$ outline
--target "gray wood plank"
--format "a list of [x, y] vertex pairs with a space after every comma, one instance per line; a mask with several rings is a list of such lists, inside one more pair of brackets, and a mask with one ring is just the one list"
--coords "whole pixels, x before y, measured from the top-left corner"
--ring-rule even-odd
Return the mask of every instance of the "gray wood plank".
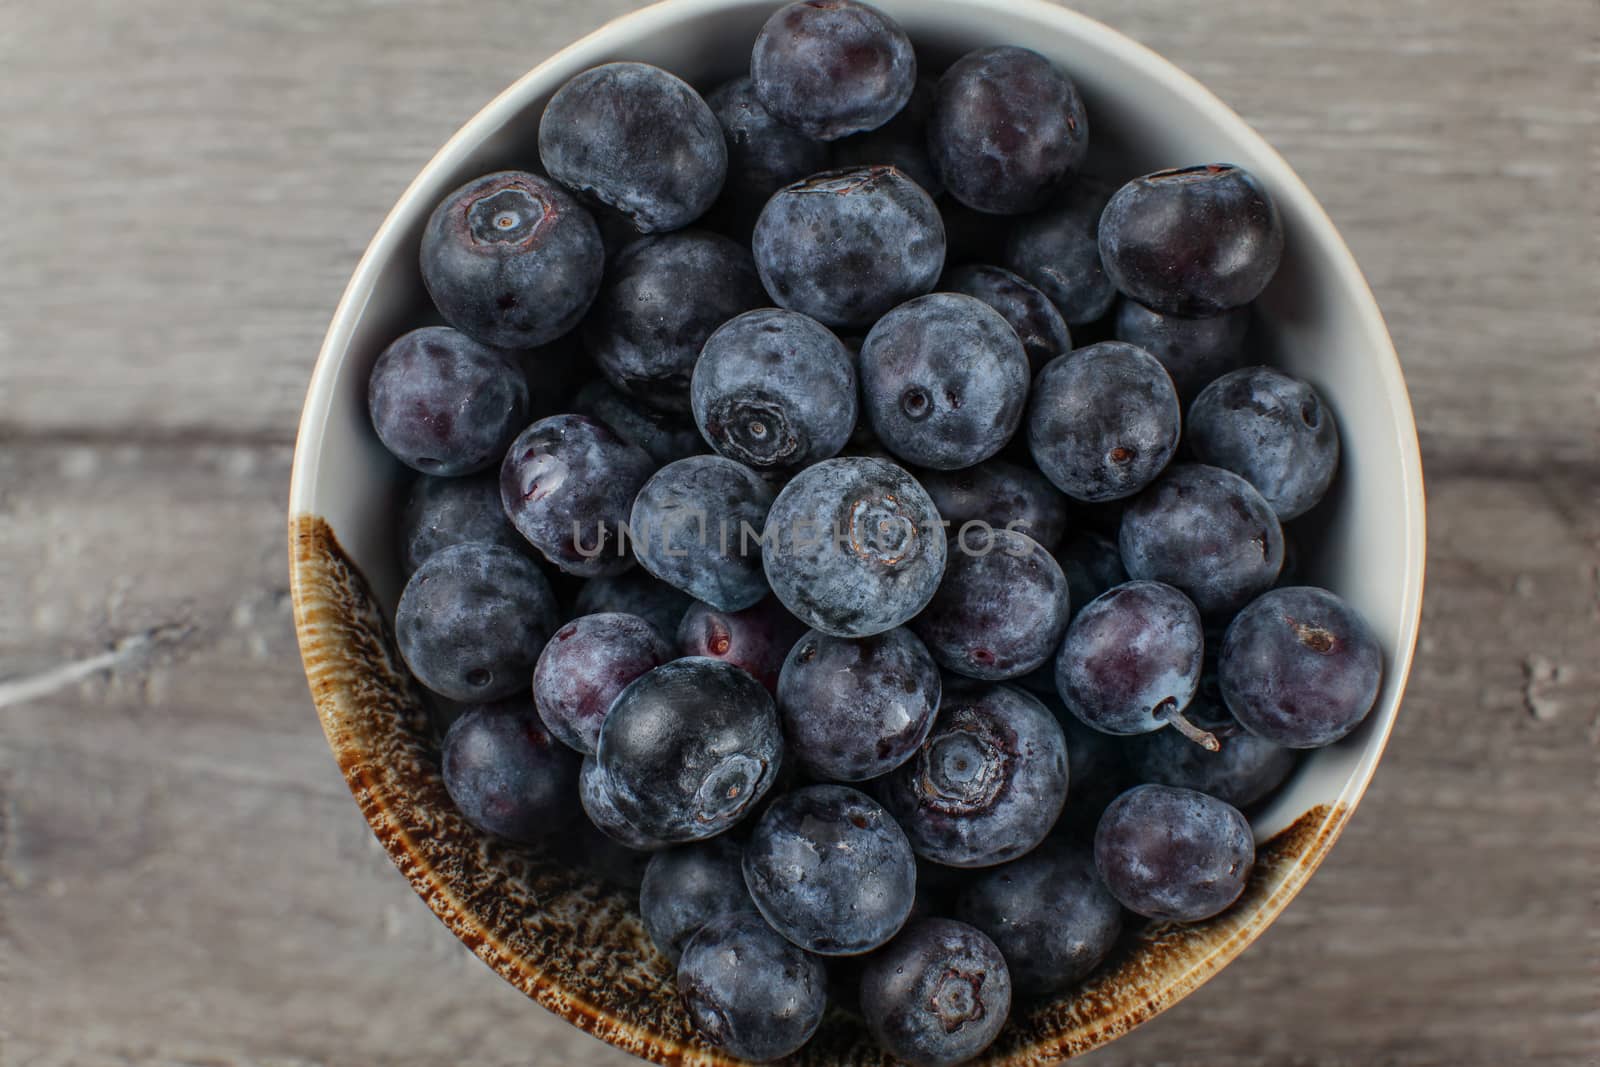
[[[0, 675], [35, 676], [121, 647], [123, 662], [0, 713], [0, 1060], [9, 1063], [473, 1063], [620, 1064], [629, 1062], [526, 1001], [461, 948], [429, 915], [372, 840], [330, 759], [300, 677], [290, 625], [279, 509], [287, 487], [288, 448], [185, 445], [102, 447], [34, 444], [0, 455], [7, 515], [28, 517], [8, 530], [5, 581], [21, 611], [0, 613]], [[1367, 800], [1328, 863], [1275, 927], [1233, 967], [1171, 1012], [1087, 1060], [1098, 1065], [1580, 1064], [1595, 1046], [1592, 945], [1597, 708], [1596, 575], [1600, 511], [1591, 480], [1559, 474], [1540, 479], [1460, 472], [1433, 480], [1434, 539], [1424, 644], [1392, 746]], [[162, 639], [130, 652], [127, 637], [155, 630]]]

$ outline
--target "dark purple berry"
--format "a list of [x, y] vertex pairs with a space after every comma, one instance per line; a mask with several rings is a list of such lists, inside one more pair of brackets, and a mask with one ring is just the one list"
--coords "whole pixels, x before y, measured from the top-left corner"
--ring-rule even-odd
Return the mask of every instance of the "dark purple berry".
[[743, 864], [746, 884], [759, 911], [778, 932], [806, 950], [829, 956], [861, 954], [886, 943], [905, 923], [915, 898], [916, 862], [905, 834], [876, 801], [854, 789], [839, 785], [815, 785], [793, 791], [776, 800], [761, 817], [745, 849]]
[[640, 891], [640, 913], [647, 932], [658, 951], [677, 965], [686, 944], [705, 924], [721, 916], [756, 910], [745, 886], [742, 868], [743, 847], [726, 836], [660, 851], [651, 857]]
[[1141, 915], [1158, 920], [1188, 922], [1210, 918], [1228, 908], [1242, 893], [1253, 867], [1255, 853], [1250, 824], [1238, 810], [1221, 800], [1190, 790], [1147, 784], [1130, 789], [1110, 805], [1101, 819], [1094, 841], [1095, 863], [1107, 888], [1124, 906]]
[[692, 1026], [706, 1042], [742, 1059], [763, 1062], [785, 1057], [801, 1049], [818, 1029], [827, 1003], [827, 975], [822, 962], [780, 937], [756, 914], [732, 913], [707, 922], [687, 943], [677, 973], [677, 988]]
[[1088, 125], [1086, 111], [1073, 83], [1040, 54], [1022, 47], [1002, 46], [971, 51], [950, 67], [939, 81], [928, 133], [931, 156], [949, 194], [977, 210], [999, 214], [1017, 214], [1040, 209], [1079, 169], [1088, 150]]
[[1002, 316], [982, 301], [962, 294], [936, 293], [906, 302], [881, 318], [868, 335], [859, 358], [863, 409], [878, 439], [895, 455], [912, 464], [945, 470], [971, 466], [992, 457], [1009, 441], [1022, 420], [1029, 384], [1029, 362], [1018, 336]]
[[705, 340], [727, 320], [767, 302], [749, 252], [740, 243], [701, 229], [639, 239], [622, 250], [609, 267], [605, 286], [583, 326], [583, 338], [599, 369], [615, 387], [645, 406], [687, 414], [691, 376]]
[[1122, 930], [1122, 907], [1101, 882], [1090, 848], [1051, 840], [1020, 859], [977, 873], [958, 898], [954, 915], [988, 936], [1004, 956], [1016, 992], [1030, 995], [1051, 995], [1088, 976], [1110, 952]]
[[1142, 350], [1122, 342], [1100, 342], [1057, 359], [1041, 371], [1034, 384], [1028, 412], [1028, 439], [1031, 453], [1045, 476], [1067, 495], [1085, 502], [1102, 502], [1129, 497], [1155, 480], [1177, 451], [1182, 429], [1181, 410], [1171, 379], [1158, 361]]
[[1298, 760], [1294, 751], [1259, 737], [1243, 729], [1222, 704], [1206, 697], [1204, 682], [1201, 693], [1184, 713], [1189, 722], [1216, 737], [1221, 749], [1215, 753], [1194, 744], [1173, 731], [1159, 731], [1137, 738], [1129, 744], [1129, 763], [1136, 780], [1198, 791], [1215, 797], [1243, 810], [1251, 807], [1277, 790], [1292, 772]]
[[626, 215], [641, 233], [675, 230], [695, 221], [712, 206], [723, 186], [727, 165], [727, 150], [720, 125], [703, 99], [687, 84], [668, 72], [646, 64], [629, 62], [600, 65], [576, 76], [558, 90], [545, 109], [539, 127], [539, 153], [547, 172], [565, 186], [592, 196]]
[[1275, 274], [1283, 254], [1284, 232], [1277, 208], [1261, 183], [1251, 173], [1231, 164], [1211, 164], [1157, 172], [1128, 182], [1109, 200], [1100, 222], [1098, 240], [1104, 269], [1117, 289], [1140, 304], [1169, 314], [1202, 317], [1244, 306], [1256, 298]]
[[891, 1057], [914, 1067], [951, 1067], [977, 1056], [992, 1043], [1007, 1020], [1012, 997], [1011, 979], [1002, 953], [989, 938], [971, 926], [948, 919], [930, 918], [914, 920], [889, 946], [869, 959], [862, 972], [860, 1007], [872, 1036]]
[[833, 142], [833, 157], [837, 167], [894, 166], [931, 195], [939, 198], [944, 188], [928, 152], [927, 128], [934, 101], [936, 83], [927, 79], [919, 79], [908, 103], [893, 119], [879, 128]]
[[442, 747], [442, 776], [447, 793], [465, 818], [477, 828], [515, 841], [532, 842], [563, 829], [575, 818], [579, 757], [550, 736], [526, 697], [499, 703], [474, 705], [464, 710], [447, 732]]
[[1218, 665], [1219, 687], [1229, 709], [1244, 727], [1260, 737], [1291, 748], [1317, 748], [1346, 737], [1368, 716], [1376, 700], [1383, 676], [1383, 650], [1363, 618], [1342, 599], [1327, 590], [1302, 586], [1271, 590], [1252, 602], [1234, 618], [1226, 633]]
[[982, 265], [970, 265], [945, 272], [940, 290], [965, 294], [981, 300], [1002, 315], [1017, 334], [1028, 357], [1031, 370], [1035, 374], [1052, 360], [1071, 351], [1072, 342], [1068, 326], [1056, 307], [1042, 291], [1018, 275], [1002, 267]]
[[529, 392], [525, 375], [509, 354], [488, 347], [449, 327], [427, 327], [404, 334], [380, 355], [369, 377], [368, 404], [372, 424], [383, 445], [406, 465], [426, 474], [455, 477], [492, 467], [524, 423], [529, 411]]
[[688, 595], [661, 582], [639, 568], [615, 576], [597, 578], [583, 582], [576, 598], [574, 614], [578, 616], [611, 612], [620, 612], [639, 616], [649, 622], [670, 644], [674, 644], [679, 624], [693, 601]]
[[1134, 581], [1114, 587], [1084, 608], [1074, 619], [1060, 648], [1056, 669], [1057, 684], [1064, 703], [1087, 726], [1106, 733], [1125, 735], [1148, 733], [1170, 725], [1199, 744], [1215, 750], [1217, 740], [1186, 721], [1182, 714], [1198, 690], [1204, 655], [1203, 629], [1198, 611], [1180, 591], [1156, 581]]
[[706, 658], [686, 658], [667, 663], [635, 680], [615, 700], [603, 723], [597, 754], [618, 812], [641, 833], [663, 842], [683, 842], [716, 836], [749, 814], [776, 779], [783, 757], [783, 739], [771, 696], [749, 674], [729, 664]]
[[604, 770], [593, 755], [585, 755], [582, 761], [579, 776], [579, 798], [582, 809], [596, 829], [602, 832], [608, 840], [634, 851], [655, 851], [666, 847], [666, 843], [639, 831], [622, 815], [615, 802], [614, 793]]
[[694, 418], [706, 440], [722, 455], [759, 470], [795, 470], [835, 455], [846, 445], [858, 419], [858, 395], [854, 357], [826, 327], [802, 314], [778, 309], [763, 309], [745, 313], [721, 326], [706, 342], [694, 368], [691, 395]]
[[502, 171], [473, 180], [448, 195], [431, 214], [422, 236], [420, 250], [421, 278], [444, 320], [482, 343], [505, 348], [525, 349], [547, 344], [576, 327], [598, 291], [606, 257], [594, 218], [568, 193], [549, 180], [526, 172]]
[[748, 608], [734, 612], [718, 611], [703, 603], [695, 603], [685, 613], [676, 632], [679, 650], [683, 655], [718, 659], [736, 666], [750, 674], [770, 692], [775, 694], [782, 665], [791, 648], [805, 631], [805, 627], [770, 596]]
[[1079, 178], [1042, 210], [1015, 221], [1001, 263], [1047, 294], [1071, 328], [1092, 323], [1104, 316], [1110, 309], [1117, 293], [1102, 264], [1097, 235], [1100, 218], [1111, 190], [1092, 179]]
[[947, 685], [934, 728], [915, 756], [879, 782], [879, 797], [904, 829], [918, 856], [953, 867], [985, 867], [1002, 863], [1026, 853], [1044, 839], [1061, 812], [1068, 791], [1068, 764], [1064, 735], [1054, 716], [1029, 694], [1009, 686], [968, 685]]
[[750, 77], [742, 76], [720, 86], [705, 98], [723, 129], [728, 153], [728, 174], [717, 216], [724, 214], [740, 235], [748, 235], [764, 203], [783, 186], [830, 168], [830, 147], [780, 122], [760, 104]]
[[403, 572], [408, 577], [429, 557], [441, 549], [468, 542], [487, 542], [525, 553], [528, 544], [509, 523], [501, 503], [496, 472], [490, 471], [478, 475], [452, 478], [422, 476], [414, 483], [401, 514], [399, 529], [399, 555]]
[[1251, 320], [1250, 307], [1235, 308], [1210, 317], [1197, 319], [1165, 314], [1145, 307], [1130, 298], [1119, 301], [1115, 322], [1115, 338], [1145, 349], [1164, 366], [1173, 380], [1181, 401], [1186, 405], [1211, 381], [1240, 366], [1243, 360], [1243, 345]]
[[533, 695], [542, 719], [556, 738], [581, 753], [594, 754], [602, 722], [613, 700], [631, 681], [675, 657], [673, 648], [651, 624], [638, 616], [613, 613], [582, 616], [557, 630], [540, 655], [533, 676]]
[[933, 501], [909, 473], [892, 464], [867, 457], [827, 460], [798, 473], [782, 491], [769, 512], [763, 553], [764, 569], [775, 595], [802, 623], [831, 636], [864, 637], [898, 627], [920, 612], [934, 595], [945, 569], [948, 547]]
[[558, 621], [557, 605], [549, 584], [538, 565], [521, 553], [495, 545], [473, 542], [441, 550], [425, 561], [407, 582], [396, 611], [395, 634], [399, 649], [412, 674], [426, 687], [449, 699], [480, 702], [499, 700], [526, 690], [533, 667]]
[[773, 196], [759, 218], [754, 231], [754, 253], [761, 280], [775, 302], [833, 327], [868, 327], [896, 305], [932, 290], [944, 266], [945, 232], [937, 207], [925, 191], [892, 166], [826, 172], [788, 186]]
[[1319, 502], [1333, 481], [1339, 461], [1339, 436], [1332, 414], [1310, 384], [1268, 367], [1248, 367], [1226, 374], [1205, 387], [1190, 409], [1185, 439], [1199, 461], [1239, 473], [1261, 493], [1282, 522], [1298, 517]]
[[752, 606], [769, 592], [761, 564], [760, 536], [775, 493], [749, 468], [720, 456], [695, 456], [664, 466], [645, 483], [634, 500], [629, 529], [633, 552], [645, 570], [720, 611], [738, 611]]
[[546, 559], [566, 573], [587, 577], [615, 575], [634, 563], [619, 543], [621, 525], [628, 521], [634, 497], [655, 468], [647, 453], [621, 439], [602, 423], [582, 415], [562, 415], [539, 420], [521, 433], [507, 451], [500, 473], [501, 500], [514, 526]]
[[1000, 529], [984, 529], [970, 535], [965, 527], [956, 537], [958, 551], [952, 554], [940, 586], [928, 607], [910, 624], [942, 667], [967, 677], [988, 680], [1014, 679], [1046, 663], [1058, 648], [1069, 622], [1069, 594], [1066, 579], [1056, 561], [1044, 548], [1024, 534]]
[[708, 451], [706, 444], [693, 422], [684, 415], [648, 407], [616, 390], [606, 381], [597, 379], [589, 383], [578, 392], [572, 404], [574, 411], [602, 422], [620, 438], [646, 452], [655, 463], [663, 465]]
[[907, 105], [917, 82], [917, 63], [913, 46], [897, 22], [879, 10], [856, 0], [805, 0], [782, 7], [769, 18], [757, 37], [751, 59], [751, 76], [757, 96], [768, 111], [784, 123], [813, 138], [828, 141], [883, 126]]
[[776, 694], [790, 751], [808, 773], [822, 780], [858, 782], [881, 776], [908, 760], [925, 740], [939, 705], [942, 685], [937, 665], [925, 646], [909, 629], [897, 628], [869, 637], [854, 639], [830, 637], [813, 630], [792, 647], [782, 669]]
[[923, 471], [919, 478], [954, 537], [966, 523], [986, 524], [996, 530], [1012, 530], [1026, 535], [1051, 551], [1059, 545], [1068, 522], [1064, 497], [1036, 471], [998, 460], [992, 460], [977, 466], [951, 471]]
[[1229, 471], [1199, 464], [1175, 464], [1125, 508], [1118, 545], [1124, 566], [1131, 578], [1164, 582], [1185, 593], [1205, 617], [1225, 618], [1274, 584], [1283, 560], [1282, 529], [1270, 506], [1248, 482]]

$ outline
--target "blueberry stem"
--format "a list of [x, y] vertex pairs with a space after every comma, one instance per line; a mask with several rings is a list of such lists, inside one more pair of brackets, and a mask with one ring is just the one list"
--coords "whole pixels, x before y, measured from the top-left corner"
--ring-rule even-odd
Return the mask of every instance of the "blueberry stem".
[[1173, 710], [1160, 717], [1186, 738], [1213, 753], [1221, 751], [1220, 742], [1213, 733], [1202, 729], [1187, 720], [1180, 711]]

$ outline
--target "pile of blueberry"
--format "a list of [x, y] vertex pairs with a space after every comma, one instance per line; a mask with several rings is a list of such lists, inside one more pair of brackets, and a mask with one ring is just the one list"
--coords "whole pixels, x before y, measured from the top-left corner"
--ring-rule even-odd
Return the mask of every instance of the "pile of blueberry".
[[912, 44], [894, 20], [856, 0], [806, 0], [778, 9], [756, 39], [749, 74], [702, 95], [666, 70], [615, 62], [578, 74], [550, 100], [537, 133], [543, 173], [504, 171], [472, 180], [439, 203], [421, 239], [421, 275], [445, 323], [403, 335], [377, 359], [368, 394], [376, 434], [419, 477], [399, 525], [406, 584], [394, 625], [407, 666], [451, 710], [442, 745], [444, 782], [463, 815], [486, 831], [522, 842], [595, 832], [649, 857], [639, 894], [642, 915], [704, 1040], [753, 1061], [790, 1055], [816, 1033], [830, 995], [857, 1009], [887, 1052], [913, 1065], [955, 1064], [990, 1045], [1017, 999], [1056, 994], [1093, 972], [1136, 918], [1196, 922], [1226, 910], [1243, 892], [1255, 858], [1248, 810], [1286, 781], [1301, 750], [1338, 742], [1374, 706], [1383, 666], [1375, 636], [1337, 595], [1292, 582], [1284, 524], [1316, 506], [1335, 476], [1340, 448], [1333, 415], [1309, 383], [1244, 359], [1251, 304], [1277, 271], [1285, 238], [1273, 201], [1252, 174], [1227, 164], [1184, 167], [1107, 185], [1087, 170], [1088, 117], [1069, 76], [1024, 47], [981, 48], [923, 81]]

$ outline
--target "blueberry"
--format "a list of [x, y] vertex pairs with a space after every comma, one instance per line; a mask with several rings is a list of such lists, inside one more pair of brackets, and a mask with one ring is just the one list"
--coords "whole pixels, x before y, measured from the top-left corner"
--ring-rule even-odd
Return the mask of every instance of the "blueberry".
[[758, 219], [753, 237], [755, 261], [766, 290], [780, 306], [806, 314], [831, 327], [867, 327], [894, 307], [933, 288], [944, 266], [945, 235], [938, 209], [926, 192], [894, 167], [868, 167], [824, 173], [785, 187], [772, 197]]
[[1028, 391], [1029, 368], [1026, 354], [1015, 331], [1000, 314], [978, 299], [960, 294], [938, 293], [911, 300], [888, 313], [874, 325], [863, 346], [860, 361], [863, 408], [877, 437], [892, 453], [913, 464], [946, 470], [971, 466], [995, 455], [1009, 440], [1021, 422]]
[[1125, 508], [1118, 544], [1125, 569], [1132, 578], [1165, 582], [1183, 591], [1206, 617], [1225, 618], [1273, 585], [1283, 561], [1282, 529], [1270, 506], [1248, 482], [1229, 471], [1199, 464], [1175, 464]]
[[1108, 807], [1097, 828], [1094, 845], [1096, 865], [1107, 888], [1127, 908], [1146, 917], [1166, 921], [1189, 922], [1210, 918], [1228, 908], [1243, 891], [1252, 869], [1255, 853], [1250, 824], [1237, 809], [1218, 799], [1191, 790], [1148, 784], [1129, 789]]
[[827, 460], [798, 473], [780, 493], [769, 513], [763, 548], [764, 569], [772, 589], [784, 606], [807, 626], [836, 637], [865, 637], [900, 626], [921, 611], [933, 596], [944, 573], [948, 552], [945, 534], [931, 499], [910, 474], [892, 464], [867, 457]]
[[720, 86], [705, 98], [722, 127], [728, 151], [728, 174], [723, 193], [723, 204], [740, 233], [748, 234], [765, 202], [781, 187], [828, 168], [831, 156], [829, 146], [781, 123], [760, 104], [750, 77], [742, 76]]
[[540, 158], [549, 174], [564, 185], [590, 195], [626, 215], [641, 233], [675, 230], [695, 221], [712, 206], [723, 186], [728, 159], [721, 127], [704, 100], [686, 83], [664, 70], [642, 63], [624, 62], [601, 65], [577, 75], [558, 90], [544, 111], [538, 134]]
[[1068, 760], [1063, 732], [1053, 716], [1035, 697], [1006, 685], [987, 686], [947, 683], [933, 731], [914, 757], [879, 782], [879, 797], [904, 830], [918, 856], [953, 867], [989, 867], [1019, 857], [1043, 841], [1061, 811], [1068, 791]]
[[524, 552], [528, 544], [509, 523], [501, 503], [496, 474], [492, 471], [468, 477], [419, 477], [413, 485], [402, 511], [399, 526], [399, 555], [403, 571], [408, 578], [431, 554], [448, 547], [469, 542], [485, 542]]
[[574, 829], [547, 847], [554, 858], [562, 858], [575, 870], [582, 871], [600, 885], [621, 890], [630, 897], [636, 897], [649, 861], [654, 852], [628, 847], [600, 830], [588, 820], [579, 820]]
[[752, 606], [769, 591], [761, 568], [760, 539], [774, 493], [750, 468], [719, 456], [695, 456], [667, 465], [649, 479], [634, 500], [628, 535], [634, 554], [644, 568], [658, 578], [721, 611], [738, 611]]
[[1016, 221], [1006, 245], [1002, 264], [1041, 290], [1054, 303], [1069, 326], [1075, 327], [1095, 322], [1109, 311], [1117, 293], [1103, 266], [1097, 236], [1101, 215], [1111, 190], [1092, 179], [1078, 179], [1042, 210]]
[[679, 651], [684, 655], [719, 659], [738, 667], [750, 674], [770, 692], [776, 693], [781, 668], [790, 650], [805, 631], [805, 627], [774, 599], [769, 597], [746, 609], [734, 612], [720, 612], [703, 603], [695, 603], [684, 613], [676, 633]]
[[615, 802], [614, 791], [604, 770], [593, 755], [585, 755], [582, 761], [579, 776], [579, 798], [582, 809], [594, 826], [611, 841], [636, 851], [655, 851], [666, 847], [665, 843], [639, 831], [622, 815]]
[[614, 575], [630, 567], [633, 561], [619, 543], [619, 527], [628, 520], [632, 502], [655, 466], [645, 452], [621, 439], [602, 423], [582, 415], [560, 415], [534, 422], [513, 441], [500, 470], [502, 502], [514, 526], [546, 559], [566, 573], [587, 577]]
[[1053, 995], [1089, 975], [1111, 951], [1122, 929], [1122, 907], [1101, 882], [1090, 848], [1052, 840], [1018, 860], [978, 873], [958, 898], [955, 915], [990, 938], [1004, 957], [1016, 992], [1031, 995]]
[[958, 532], [968, 522], [986, 524], [996, 530], [1012, 529], [1053, 550], [1061, 541], [1067, 522], [1065, 503], [1060, 493], [1036, 471], [998, 460], [992, 460], [980, 465], [953, 471], [924, 471], [918, 477], [950, 529]]
[[1055, 559], [1035, 541], [1021, 533], [999, 529], [969, 535], [965, 530], [957, 536], [958, 551], [951, 556], [942, 583], [928, 607], [910, 624], [942, 667], [967, 677], [988, 680], [1014, 679], [1044, 664], [1058, 648], [1069, 622], [1069, 594], [1066, 579]]
[[1057, 359], [1041, 371], [1035, 382], [1028, 413], [1028, 441], [1032, 455], [1042, 471], [1059, 490], [1080, 501], [1102, 502], [1130, 497], [1151, 483], [1170, 462], [1180, 442], [1182, 423], [1179, 402], [1170, 378], [1154, 356], [1124, 342], [1101, 342]]
[[1182, 714], [1198, 691], [1204, 656], [1203, 628], [1198, 610], [1179, 590], [1159, 582], [1133, 581], [1112, 588], [1083, 609], [1073, 620], [1057, 658], [1056, 677], [1061, 697], [1072, 713], [1092, 729], [1119, 735], [1143, 734], [1171, 725], [1187, 737], [1214, 750], [1218, 741], [1186, 720]]
[[533, 695], [543, 721], [558, 740], [581, 753], [594, 754], [603, 718], [618, 693], [636, 678], [675, 657], [673, 648], [651, 623], [635, 615], [609, 613], [582, 616], [557, 630], [538, 658], [533, 677]]
[[585, 385], [577, 394], [572, 403], [573, 412], [589, 416], [605, 424], [620, 438], [646, 452], [655, 463], [662, 465], [708, 451], [695, 423], [681, 414], [650, 408], [618, 391], [604, 380], [594, 380]]
[[726, 836], [660, 851], [651, 857], [640, 891], [640, 913], [647, 932], [658, 951], [677, 965], [686, 944], [705, 924], [724, 915], [756, 911], [744, 881], [742, 866], [743, 847]]
[[828, 781], [858, 782], [881, 776], [908, 760], [928, 736], [940, 701], [942, 684], [936, 663], [916, 634], [901, 627], [874, 636], [855, 639], [831, 637], [812, 630], [791, 648], [781, 671], [777, 694], [789, 749], [809, 775]]
[[620, 575], [593, 579], [583, 583], [576, 597], [575, 612], [578, 616], [611, 612], [619, 612], [636, 615], [648, 621], [670, 644], [674, 643], [680, 621], [693, 602], [692, 598], [654, 578], [640, 568]]
[[1339, 461], [1339, 435], [1330, 411], [1310, 384], [1268, 367], [1246, 367], [1221, 376], [1202, 391], [1190, 409], [1186, 440], [1199, 461], [1236, 472], [1250, 482], [1272, 507], [1281, 522], [1298, 517], [1319, 502], [1333, 481]]
[[1164, 366], [1173, 380], [1181, 401], [1186, 404], [1212, 380], [1240, 366], [1243, 360], [1243, 344], [1252, 318], [1249, 306], [1231, 309], [1207, 318], [1187, 318], [1152, 310], [1131, 299], [1119, 301], [1114, 327], [1116, 338], [1146, 350]]
[[877, 802], [854, 788], [829, 784], [808, 786], [781, 796], [761, 817], [744, 851], [743, 866], [746, 884], [760, 912], [777, 932], [808, 951], [830, 956], [863, 954], [885, 943], [904, 925], [913, 904], [916, 876], [915, 857], [904, 833]]
[[1249, 808], [1273, 793], [1288, 777], [1298, 762], [1294, 751], [1245, 731], [1221, 703], [1207, 698], [1203, 691], [1183, 714], [1191, 723], [1217, 738], [1221, 749], [1213, 753], [1172, 731], [1159, 731], [1135, 739], [1129, 746], [1129, 763], [1136, 780], [1194, 790], [1215, 797], [1241, 809]]
[[916, 920], [885, 949], [868, 959], [861, 978], [861, 1010], [871, 1035], [890, 1056], [914, 1067], [951, 1067], [976, 1056], [993, 1043], [1009, 1014], [1012, 995], [1011, 979], [1002, 953], [985, 934], [966, 924], [939, 917]]
[[879, 128], [834, 141], [833, 157], [838, 167], [895, 166], [933, 197], [942, 195], [944, 188], [928, 152], [927, 128], [934, 101], [936, 82], [919, 78], [908, 103], [893, 119]]
[[757, 96], [768, 111], [785, 124], [819, 140], [830, 141], [883, 126], [908, 104], [917, 82], [917, 61], [911, 42], [897, 23], [878, 9], [854, 0], [804, 0], [786, 5], [771, 16], [758, 34], [751, 58], [751, 76]]
[[689, 411], [689, 386], [694, 365], [707, 338], [726, 321], [766, 302], [749, 251], [730, 239], [707, 231], [690, 230], [638, 240], [622, 250], [608, 272], [606, 283], [582, 329], [585, 343], [608, 382], [646, 406], [682, 413]]
[[1022, 47], [1002, 46], [973, 50], [953, 64], [939, 81], [928, 133], [931, 157], [951, 195], [977, 210], [997, 214], [1016, 214], [1039, 210], [1077, 172], [1088, 150], [1088, 125], [1086, 111], [1073, 83], [1040, 54]]
[[447, 793], [466, 819], [481, 830], [517, 841], [530, 842], [562, 829], [576, 817], [575, 797], [579, 767], [579, 757], [552, 738], [525, 697], [498, 703], [473, 705], [465, 710], [447, 732], [442, 747], [442, 776]]
[[1002, 315], [1017, 334], [1024, 347], [1032, 372], [1036, 373], [1052, 360], [1071, 351], [1072, 343], [1069, 330], [1058, 309], [1042, 291], [1018, 275], [1001, 267], [976, 264], [947, 271], [940, 285], [941, 290], [965, 294], [981, 300]]
[[746, 671], [717, 660], [695, 656], [670, 662], [638, 678], [619, 694], [605, 718], [596, 755], [606, 774], [617, 809], [638, 831], [660, 841], [679, 842], [708, 838], [728, 829], [751, 811], [775, 780], [782, 760], [783, 740], [772, 698]]
[[677, 988], [693, 1027], [707, 1042], [742, 1059], [763, 1062], [785, 1057], [805, 1046], [820, 1025], [827, 1001], [827, 975], [821, 961], [784, 940], [757, 915], [737, 912], [708, 921], [686, 945], [677, 973]]
[[1254, 734], [1288, 748], [1320, 748], [1346, 737], [1372, 711], [1383, 675], [1383, 651], [1362, 617], [1337, 595], [1323, 589], [1301, 586], [1271, 590], [1254, 600], [1234, 618], [1225, 635], [1218, 665], [1221, 693], [1237, 721]]
[[549, 180], [526, 172], [504, 171], [478, 178], [453, 191], [433, 210], [422, 235], [420, 250], [421, 277], [436, 307], [447, 322], [484, 344], [521, 349], [543, 345], [567, 333], [579, 322], [599, 290], [605, 258], [600, 232], [593, 218], [568, 193]]
[[1285, 237], [1277, 208], [1261, 183], [1247, 171], [1231, 164], [1212, 164], [1162, 171], [1134, 179], [1117, 191], [1105, 208], [1099, 228], [1100, 255], [1108, 276], [1118, 290], [1147, 307], [1176, 316], [1203, 317], [1248, 304], [1262, 292], [1280, 265]]
[[765, 309], [745, 313], [721, 326], [706, 342], [694, 368], [691, 396], [695, 420], [707, 442], [723, 455], [760, 470], [799, 468], [836, 455], [847, 443], [856, 424], [858, 395], [854, 359], [839, 339], [817, 321], [789, 310]]
[[490, 544], [474, 542], [443, 549], [424, 561], [405, 586], [395, 615], [396, 642], [409, 669], [424, 686], [450, 699], [465, 701], [496, 701], [526, 690], [533, 667], [558, 620], [557, 605], [549, 584], [538, 565], [519, 552]]
[[449, 327], [427, 327], [404, 334], [381, 353], [369, 377], [368, 406], [372, 424], [382, 444], [407, 466], [427, 474], [456, 477], [492, 467], [525, 421], [529, 410], [529, 391], [524, 373], [508, 354], [488, 347]]
[[1110, 588], [1128, 581], [1128, 576], [1123, 567], [1117, 544], [1092, 531], [1080, 531], [1069, 538], [1056, 552], [1056, 557], [1067, 579], [1070, 592], [1071, 611], [1074, 616], [1092, 601]]

